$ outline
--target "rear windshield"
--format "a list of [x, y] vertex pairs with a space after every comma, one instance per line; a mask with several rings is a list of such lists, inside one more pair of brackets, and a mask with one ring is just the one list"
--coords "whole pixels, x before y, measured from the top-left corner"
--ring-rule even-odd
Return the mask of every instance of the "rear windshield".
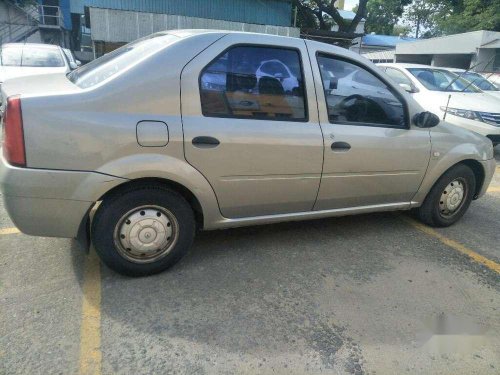
[[408, 68], [407, 70], [418, 79], [420, 83], [429, 90], [434, 91], [459, 92], [482, 92], [468, 81], [462, 78], [460, 78], [455, 74], [444, 70], [427, 68]]
[[138, 40], [121, 47], [79, 68], [68, 74], [68, 78], [79, 87], [86, 88], [96, 85], [126, 69], [136, 63], [140, 60], [153, 54], [176, 41], [179, 37], [168, 34], [156, 34]]
[[65, 67], [63, 57], [58, 49], [39, 47], [35, 47], [27, 45], [21, 46], [4, 46], [0, 51], [0, 65], [7, 66], [30, 67]]

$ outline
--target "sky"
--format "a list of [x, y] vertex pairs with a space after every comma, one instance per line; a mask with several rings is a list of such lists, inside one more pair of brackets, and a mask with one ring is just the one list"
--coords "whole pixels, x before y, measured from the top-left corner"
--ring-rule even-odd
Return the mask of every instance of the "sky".
[[357, 5], [359, 1], [357, 0], [345, 0], [345, 10], [352, 10], [353, 7]]

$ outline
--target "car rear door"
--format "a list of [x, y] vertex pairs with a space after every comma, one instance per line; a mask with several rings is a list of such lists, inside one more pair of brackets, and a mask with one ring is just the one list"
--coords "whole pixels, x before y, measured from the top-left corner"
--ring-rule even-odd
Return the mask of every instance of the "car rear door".
[[[410, 118], [420, 110], [416, 105], [408, 105], [404, 94], [387, 81], [374, 65], [366, 65], [348, 51], [336, 49], [331, 50], [317, 43], [306, 41], [311, 55], [313, 73], [317, 84], [317, 92], [320, 122], [324, 133], [325, 149], [323, 174], [315, 210], [370, 206], [380, 207], [403, 206], [408, 205], [416, 192], [424, 176], [429, 161], [431, 148], [429, 129], [422, 129], [410, 124]], [[333, 77], [334, 87], [323, 87], [324, 83], [329, 81], [324, 77]], [[356, 84], [351, 77], [363, 82], [363, 86]], [[367, 85], [373, 86], [370, 90], [362, 89]], [[349, 79], [348, 83], [342, 84], [343, 79]]]
[[[221, 212], [225, 217], [233, 218], [302, 212], [312, 210], [319, 187], [323, 158], [323, 139], [318, 117], [313, 78], [304, 40], [247, 34], [228, 34], [201, 53], [184, 68], [181, 78], [182, 117], [186, 160], [203, 174], [211, 184], [216, 194]], [[280, 75], [256, 74], [264, 61], [280, 61], [294, 77], [284, 77]]]

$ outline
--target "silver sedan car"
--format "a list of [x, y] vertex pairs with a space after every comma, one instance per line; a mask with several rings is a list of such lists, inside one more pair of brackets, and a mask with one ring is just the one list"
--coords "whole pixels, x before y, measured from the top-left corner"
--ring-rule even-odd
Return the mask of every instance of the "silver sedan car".
[[[423, 109], [402, 89], [368, 60], [347, 50], [308, 40], [239, 32], [182, 30], [155, 34], [122, 47], [70, 73], [6, 81], [1, 90], [6, 106], [2, 160], [0, 164], [0, 184], [8, 213], [19, 230], [31, 235], [76, 238], [87, 248], [91, 241], [104, 263], [118, 272], [134, 276], [154, 274], [174, 265], [189, 249], [197, 229], [205, 230], [381, 211], [414, 209], [422, 221], [433, 226], [450, 226], [464, 214], [472, 200], [484, 195], [495, 169], [491, 140], [449, 125]], [[276, 69], [258, 75], [264, 62], [276, 61]]]

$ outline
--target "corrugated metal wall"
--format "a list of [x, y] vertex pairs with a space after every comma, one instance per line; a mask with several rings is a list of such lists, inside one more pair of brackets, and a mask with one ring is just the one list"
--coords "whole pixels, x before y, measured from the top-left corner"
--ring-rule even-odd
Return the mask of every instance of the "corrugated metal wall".
[[83, 14], [84, 10], [84, 6], [122, 10], [127, 10], [153, 13], [157, 13], [224, 20], [259, 24], [287, 26], [291, 26], [291, 0], [71, 0], [71, 12]]
[[94, 8], [90, 8], [91, 36], [94, 41], [103, 41], [109, 43], [122, 43], [129, 42], [152, 33], [160, 31], [176, 29], [211, 29], [245, 31], [262, 33], [285, 36], [299, 37], [300, 32], [298, 28], [270, 25], [262, 25], [194, 17], [118, 10]]

